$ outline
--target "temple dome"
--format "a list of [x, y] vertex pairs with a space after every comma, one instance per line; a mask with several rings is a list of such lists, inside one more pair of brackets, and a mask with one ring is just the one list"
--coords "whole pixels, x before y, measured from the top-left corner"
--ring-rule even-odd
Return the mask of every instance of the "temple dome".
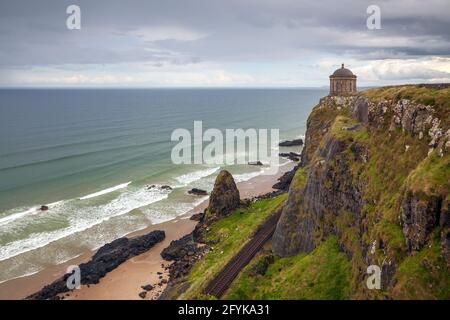
[[337, 69], [332, 75], [332, 77], [354, 77], [354, 74], [348, 69], [344, 67], [344, 64], [342, 64], [341, 68]]

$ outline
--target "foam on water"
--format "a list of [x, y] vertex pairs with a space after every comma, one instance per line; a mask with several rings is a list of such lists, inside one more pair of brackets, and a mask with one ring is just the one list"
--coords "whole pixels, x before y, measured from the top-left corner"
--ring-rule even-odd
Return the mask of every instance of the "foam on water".
[[[30, 215], [36, 215], [43, 212], [44, 211], [40, 210], [40, 206], [37, 206], [26, 209], [23, 208], [18, 210], [25, 210], [17, 212], [16, 213], [17, 209], [11, 210], [9, 215], [7, 211], [7, 215], [1, 218], [0, 219], [0, 226], [10, 223], [21, 218], [26, 217]], [[57, 202], [51, 203], [47, 205], [50, 209], [52, 209], [63, 203], [63, 201], [59, 201]]]
[[[76, 233], [81, 232], [110, 219], [114, 217], [126, 214], [133, 210], [159, 201], [167, 198], [171, 191], [154, 189], [150, 190], [146, 190], [142, 188], [132, 190], [128, 190], [110, 202], [105, 205], [95, 205], [82, 208], [76, 205], [76, 200], [71, 200], [63, 202], [58, 211], [53, 213], [51, 209], [45, 213], [59, 214], [70, 213], [68, 217], [70, 223], [69, 227], [48, 232], [36, 233], [32, 233], [26, 238], [8, 243], [0, 247], [0, 261], [8, 259], [15, 256], [47, 245], [51, 243]], [[27, 221], [19, 221], [23, 224]]]
[[29, 276], [33, 275], [37, 273], [43, 269], [44, 268], [40, 268], [40, 269], [34, 271], [28, 272], [22, 275], [15, 277], [4, 280], [2, 280], [1, 279], [0, 284], [11, 280], [18, 279]]
[[92, 198], [106, 194], [113, 192], [120, 189], [126, 188], [131, 182], [130, 180], [129, 182], [121, 184], [118, 185], [113, 187], [102, 190], [98, 192], [93, 193], [79, 198], [80, 200], [84, 200]]
[[220, 169], [220, 167], [216, 167], [214, 168], [210, 168], [196, 171], [185, 174], [182, 175], [175, 178], [178, 182], [182, 184], [182, 186], [186, 186], [194, 182], [211, 175], [213, 174]]

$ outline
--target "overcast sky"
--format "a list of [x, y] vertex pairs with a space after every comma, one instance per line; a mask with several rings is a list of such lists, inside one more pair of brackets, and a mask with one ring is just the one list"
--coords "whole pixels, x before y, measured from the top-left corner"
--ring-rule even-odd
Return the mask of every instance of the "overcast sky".
[[[358, 85], [363, 86], [418, 82], [450, 82], [450, 0], [340, 1], [261, 0], [176, 0], [78, 1], [52, 0], [0, 0], [0, 86], [141, 87], [189, 87], [218, 86], [275, 87], [328, 86], [328, 76], [344, 62], [358, 77]], [[66, 7], [72, 3], [81, 7], [81, 30], [69, 30], [66, 26]], [[381, 8], [381, 30], [369, 30], [366, 25], [367, 7], [373, 3]]]

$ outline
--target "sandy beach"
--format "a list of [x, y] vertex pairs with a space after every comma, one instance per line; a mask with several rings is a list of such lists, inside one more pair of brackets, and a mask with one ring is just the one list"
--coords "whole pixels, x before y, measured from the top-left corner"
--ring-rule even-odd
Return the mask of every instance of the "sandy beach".
[[[99, 283], [95, 285], [85, 286], [64, 295], [64, 299], [78, 299], [95, 300], [110, 299], [114, 300], [125, 299], [141, 299], [138, 294], [143, 291], [141, 287], [149, 284], [156, 287], [147, 293], [145, 299], [156, 299], [164, 289], [164, 284], [157, 286], [161, 281], [160, 277], [167, 279], [168, 275], [164, 267], [171, 264], [161, 258], [160, 253], [172, 241], [180, 238], [193, 230], [197, 222], [189, 219], [193, 214], [203, 211], [208, 204], [208, 199], [185, 214], [174, 219], [160, 224], [156, 224], [127, 235], [129, 237], [145, 234], [153, 230], [165, 230], [166, 238], [148, 251], [125, 262], [102, 278]], [[62, 276], [69, 266], [89, 261], [95, 251], [88, 251], [83, 255], [59, 265], [49, 267], [42, 271], [32, 275], [11, 280], [0, 284], [0, 299], [22, 299]], [[261, 175], [237, 184], [242, 199], [273, 191], [272, 186], [282, 174], [292, 169], [295, 164], [291, 162], [281, 166], [276, 175]]]

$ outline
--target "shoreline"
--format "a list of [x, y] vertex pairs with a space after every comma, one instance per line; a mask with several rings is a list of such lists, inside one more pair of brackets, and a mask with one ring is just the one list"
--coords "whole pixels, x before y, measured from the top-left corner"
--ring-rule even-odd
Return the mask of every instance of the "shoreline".
[[[204, 210], [208, 206], [208, 198], [194, 208], [185, 213], [171, 220], [149, 226], [143, 229], [129, 233], [125, 237], [133, 237], [145, 234], [155, 230], [163, 230], [166, 234], [166, 238], [146, 252], [128, 260], [102, 278], [98, 284], [86, 286], [63, 295], [65, 299], [103, 300], [108, 299], [141, 299], [138, 294], [143, 291], [140, 287], [149, 284], [154, 285], [155, 289], [147, 293], [145, 299], [155, 299], [164, 290], [165, 284], [158, 286], [162, 279], [168, 279], [168, 273], [164, 268], [171, 264], [160, 257], [160, 252], [174, 240], [178, 239], [192, 231], [198, 222], [188, 219], [194, 214]], [[77, 257], [61, 264], [49, 266], [43, 270], [31, 275], [9, 280], [0, 284], [0, 299], [7, 300], [22, 299], [36, 292], [65, 274], [65, 270], [72, 265], [77, 265], [88, 261], [97, 250], [90, 250]], [[284, 173], [292, 169], [297, 163], [290, 162], [280, 166], [276, 175], [260, 175], [245, 181], [237, 183], [241, 198], [248, 198], [264, 194], [273, 191], [272, 187]]]

